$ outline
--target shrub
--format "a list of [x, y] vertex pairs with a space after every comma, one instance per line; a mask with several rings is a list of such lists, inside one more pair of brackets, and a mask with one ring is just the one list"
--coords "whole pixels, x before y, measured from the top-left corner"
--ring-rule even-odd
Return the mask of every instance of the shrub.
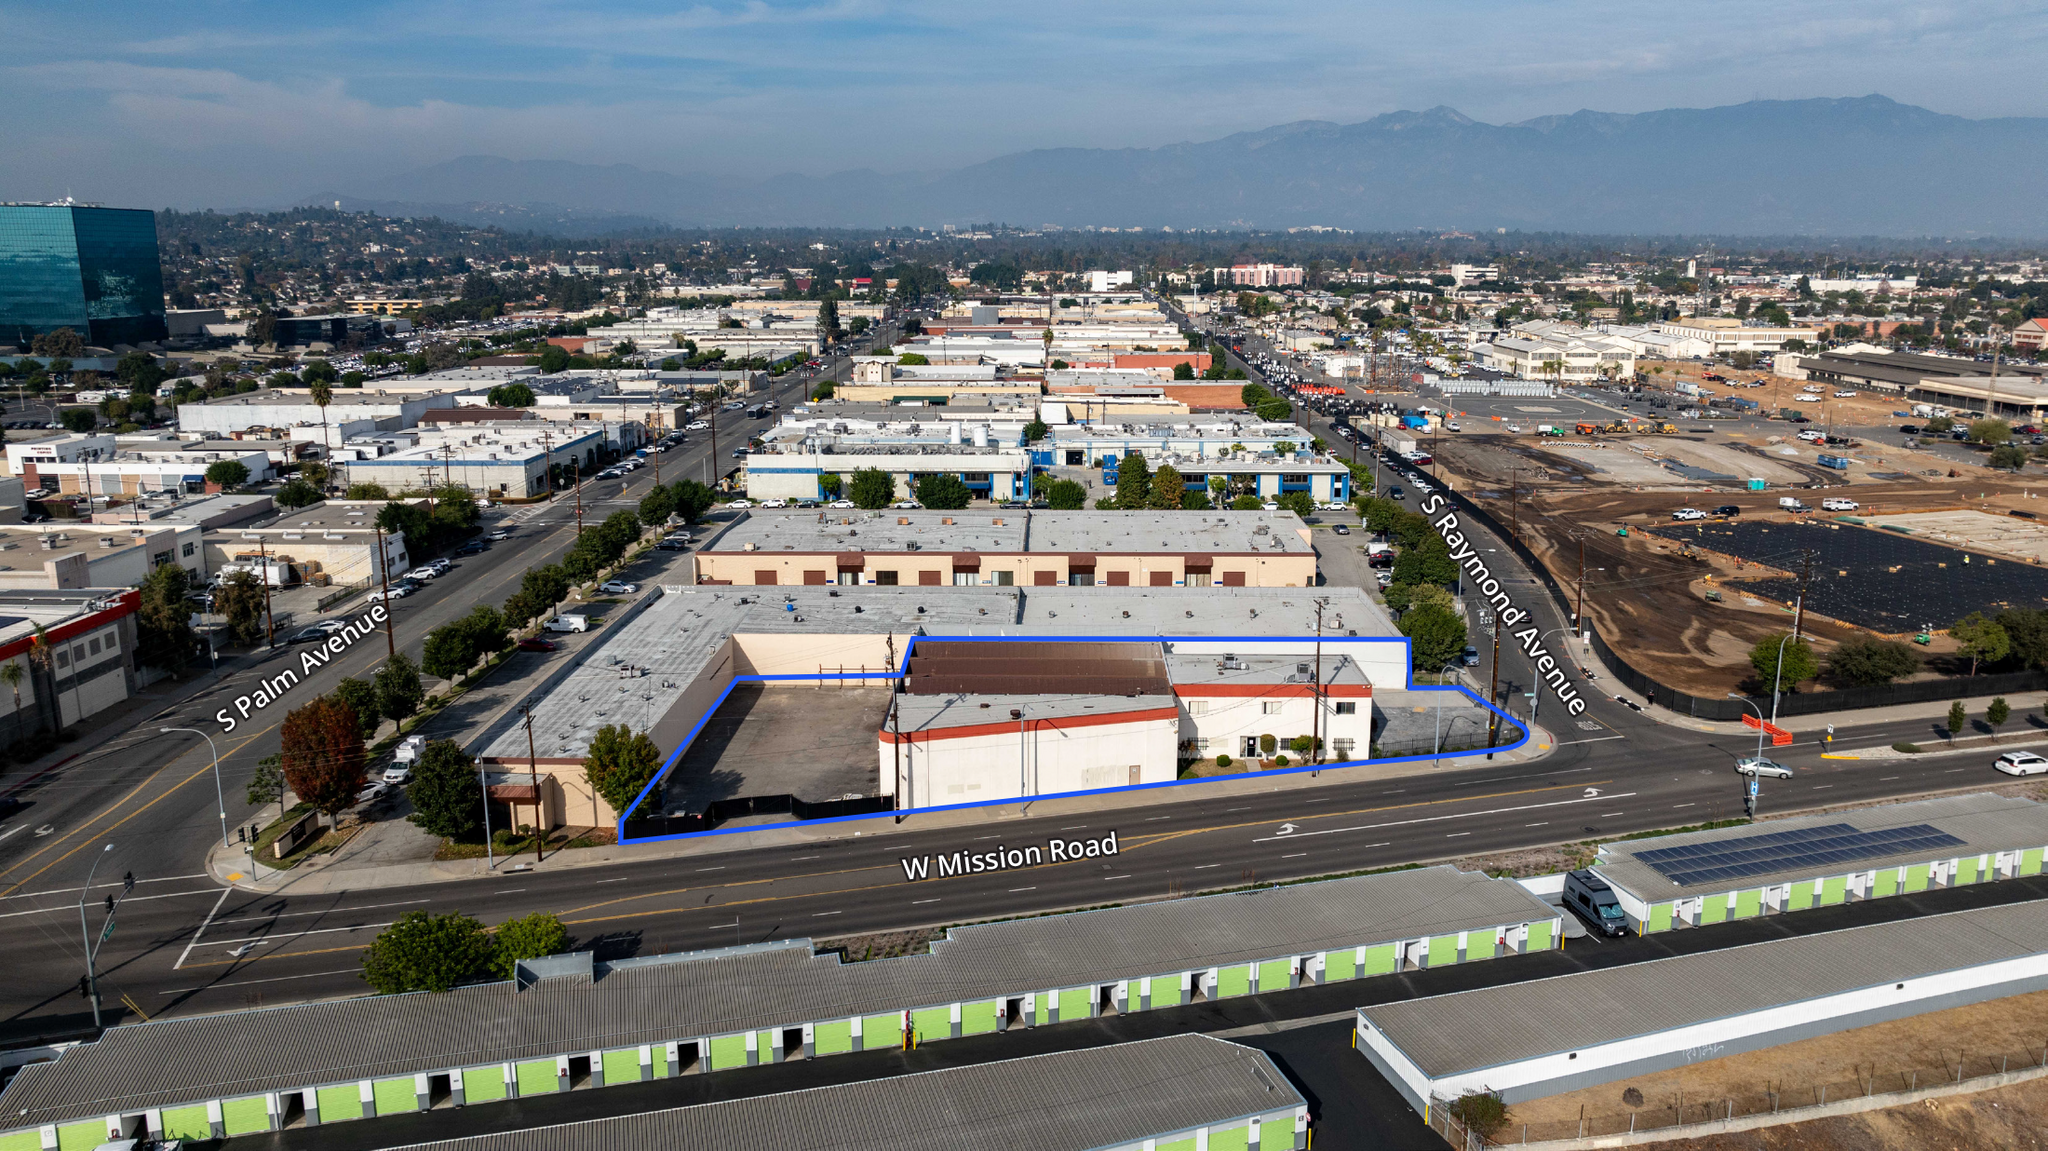
[[1290, 758], [1286, 754], [1276, 755], [1275, 762], [1277, 766], [1284, 767], [1290, 765]]
[[1231, 765], [1233, 761], [1231, 756], [1227, 754], [1217, 754], [1215, 761], [1219, 768], [1226, 768]]
[[1904, 753], [1915, 754], [1919, 753], [1923, 750], [1914, 743], [1901, 741], [1893, 744], [1891, 749]]
[[1277, 751], [1278, 743], [1277, 738], [1271, 734], [1262, 734], [1259, 738], [1259, 743], [1262, 753], [1270, 755]]
[[1449, 1104], [1448, 1111], [1471, 1132], [1486, 1140], [1507, 1124], [1507, 1108], [1498, 1095], [1487, 1093], [1472, 1093], [1461, 1097]]

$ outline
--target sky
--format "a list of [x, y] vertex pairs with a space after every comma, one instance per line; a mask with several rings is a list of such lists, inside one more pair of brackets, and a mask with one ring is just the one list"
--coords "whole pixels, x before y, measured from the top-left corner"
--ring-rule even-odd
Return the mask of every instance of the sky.
[[1446, 105], [1496, 124], [1588, 108], [1617, 113], [1871, 92], [1963, 117], [2044, 115], [2039, 69], [2048, 40], [2048, 2], [1729, 1], [1681, 5], [1552, 0], [1367, 2], [1152, 0], [950, 3], [865, 0], [557, 3], [539, 0], [356, 2], [1, 3], [0, 199], [81, 198], [130, 206], [227, 209], [287, 205], [465, 154], [639, 166], [660, 171], [756, 174], [943, 169], [1037, 147], [1153, 147], [1307, 119], [1355, 122], [1389, 111]]

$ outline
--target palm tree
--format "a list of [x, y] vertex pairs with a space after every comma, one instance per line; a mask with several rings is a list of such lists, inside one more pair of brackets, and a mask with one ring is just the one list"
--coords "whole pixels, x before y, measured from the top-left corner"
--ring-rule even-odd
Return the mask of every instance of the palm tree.
[[24, 668], [20, 662], [10, 659], [4, 665], [0, 665], [0, 681], [12, 688], [14, 708], [15, 726], [19, 727], [20, 697], [20, 686], [24, 676]]
[[[332, 386], [324, 379], [315, 379], [310, 385], [311, 399], [320, 408], [322, 417], [323, 439], [322, 448], [327, 458], [330, 462], [334, 455], [328, 436], [327, 408], [333, 398]], [[322, 496], [326, 495], [332, 480], [332, 468], [329, 466], [327, 480], [323, 485]]]
[[31, 663], [40, 669], [51, 685], [52, 689], [50, 695], [52, 705], [55, 709], [55, 718], [51, 729], [56, 732], [62, 728], [61, 704], [55, 697], [54, 652], [48, 632], [41, 624], [35, 624], [28, 654]]

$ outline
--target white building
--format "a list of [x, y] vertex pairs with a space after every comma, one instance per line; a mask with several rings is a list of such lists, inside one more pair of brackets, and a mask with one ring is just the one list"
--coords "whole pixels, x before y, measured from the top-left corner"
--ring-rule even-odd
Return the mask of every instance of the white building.
[[1821, 332], [1815, 328], [1753, 326], [1738, 318], [1691, 317], [1675, 320], [1659, 321], [1652, 326], [1656, 331], [1693, 338], [1707, 344], [1711, 356], [1743, 351], [1764, 354], [1779, 352], [1788, 340], [1799, 340], [1816, 345], [1821, 339]]
[[1130, 286], [1133, 282], [1133, 273], [1128, 270], [1109, 271], [1099, 270], [1092, 270], [1087, 273], [1090, 291], [1099, 293]]
[[394, 492], [428, 483], [458, 485], [483, 498], [523, 498], [549, 492], [550, 465], [568, 466], [573, 460], [588, 471], [608, 438], [606, 428], [559, 423], [522, 422], [486, 426], [452, 425], [444, 429], [420, 428], [384, 438], [386, 442], [351, 443], [348, 447], [364, 456], [346, 464], [350, 483], [377, 483]]
[[1629, 378], [1635, 371], [1635, 352], [1624, 343], [1590, 333], [1568, 334], [1562, 332], [1545, 335], [1506, 335], [1473, 349], [1482, 365], [1523, 378], [1577, 382]]

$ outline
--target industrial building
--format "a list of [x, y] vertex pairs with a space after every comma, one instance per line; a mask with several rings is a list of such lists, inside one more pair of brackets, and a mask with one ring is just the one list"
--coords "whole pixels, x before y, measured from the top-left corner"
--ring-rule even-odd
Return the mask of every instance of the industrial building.
[[236, 461], [248, 468], [250, 482], [260, 483], [274, 477], [273, 460], [268, 447], [232, 441], [189, 441], [149, 438], [125, 438], [96, 434], [71, 434], [7, 445], [8, 469], [29, 488], [42, 488], [66, 494], [90, 494], [96, 496], [132, 496], [147, 492], [175, 491], [189, 495], [207, 492], [206, 470], [215, 462]]
[[2032, 903], [1915, 918], [1364, 1008], [1356, 1013], [1357, 1048], [1419, 1112], [1472, 1092], [1495, 1093], [1508, 1105], [1684, 1065], [1704, 1057], [1723, 1058], [1820, 1035], [2048, 988], [2048, 918]]
[[1847, 387], [1893, 395], [1907, 401], [1941, 405], [1964, 411], [1976, 411], [2025, 422], [2038, 422], [2048, 414], [2048, 366], [2021, 362], [1999, 364], [1994, 376], [1992, 365], [1968, 358], [1864, 348], [1836, 350], [1798, 356], [1796, 364], [1786, 364], [1799, 378], [1830, 386]]
[[0, 279], [0, 342], [27, 350], [35, 337], [64, 327], [75, 331], [89, 347], [110, 348], [160, 341], [168, 337], [155, 215], [147, 209], [119, 209], [65, 202], [45, 204], [0, 203], [0, 263], [7, 271]]
[[825, 476], [837, 477], [839, 492], [850, 491], [854, 473], [877, 469], [891, 477], [897, 499], [909, 500], [917, 481], [935, 475], [954, 475], [978, 497], [995, 501], [1029, 499], [1032, 464], [1027, 451], [974, 444], [926, 446], [922, 445], [842, 446], [834, 444], [812, 449], [797, 447], [771, 447], [745, 457], [743, 484], [750, 499], [820, 500], [828, 497], [822, 481]]
[[[403, 533], [381, 534], [374, 522], [387, 501], [329, 501], [286, 512], [279, 519], [260, 527], [246, 526], [207, 533], [204, 542], [205, 571], [216, 571], [226, 563], [267, 562], [285, 564], [300, 581], [346, 586], [369, 585], [388, 576], [394, 580], [411, 569], [411, 560]], [[377, 559], [380, 535], [384, 559]]]
[[912, 509], [871, 512], [834, 509], [788, 512], [755, 509], [722, 530], [691, 557], [694, 581], [704, 585], [972, 586], [1311, 587], [1316, 579], [1316, 558], [1307, 527], [1290, 512], [1159, 513], [1110, 511], [1045, 512], [1017, 509], [942, 512]]
[[615, 1151], [620, 1148], [684, 1147], [691, 1148], [775, 1147], [781, 1151], [823, 1151], [883, 1147], [898, 1151], [1011, 1151], [1023, 1145], [1046, 1151], [1191, 1151], [1198, 1147], [1275, 1151], [1307, 1147], [1308, 1104], [1263, 1052], [1206, 1036], [1183, 1035], [555, 1126], [409, 1145], [408, 1151]]
[[1657, 932], [1926, 890], [2039, 874], [2048, 840], [2048, 810], [2030, 801], [1986, 793], [1941, 798], [1603, 845], [1593, 867], [1609, 883], [1637, 932]]
[[[204, 1139], [491, 1101], [1044, 1026], [1552, 949], [1560, 933], [1557, 912], [1513, 882], [1440, 867], [953, 928], [923, 954], [856, 962], [817, 953], [808, 939], [599, 963], [587, 952], [522, 963], [516, 979], [429, 993], [369, 997], [118, 1026], [19, 1072], [0, 1097], [0, 1151], [82, 1151], [119, 1134]], [[335, 1042], [337, 1036], [375, 1036], [370, 1044]]]
[[377, 388], [337, 389], [325, 409], [313, 402], [307, 389], [271, 389], [177, 405], [177, 428], [183, 433], [222, 437], [258, 429], [315, 429], [308, 438], [317, 438], [322, 424], [332, 429], [351, 427], [358, 434], [405, 429], [418, 425], [430, 409], [455, 407], [455, 393], [437, 390], [422, 392], [392, 390], [379, 380]]
[[550, 466], [569, 467], [573, 462], [591, 471], [610, 437], [607, 427], [526, 421], [491, 425], [441, 425], [351, 439], [337, 457], [347, 459], [346, 474], [350, 483], [377, 483], [394, 492], [430, 483], [462, 486], [480, 498], [525, 498], [550, 491]]
[[[42, 729], [63, 728], [127, 700], [138, 686], [142, 669], [137, 660], [139, 591], [110, 588], [73, 588], [64, 590], [0, 588], [0, 665], [17, 662], [24, 672], [18, 691], [0, 695], [0, 727], [11, 741]], [[51, 651], [48, 663], [30, 657], [39, 626]]]

